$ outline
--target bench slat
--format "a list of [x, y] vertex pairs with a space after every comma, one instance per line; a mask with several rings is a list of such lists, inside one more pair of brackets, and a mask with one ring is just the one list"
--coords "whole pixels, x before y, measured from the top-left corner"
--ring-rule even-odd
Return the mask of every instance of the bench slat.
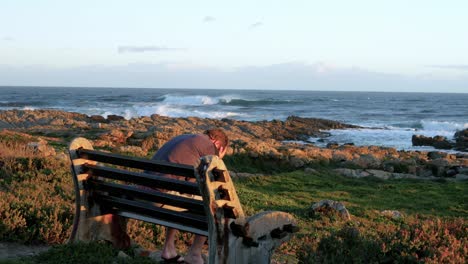
[[130, 212], [124, 211], [118, 211], [120, 212], [115, 212], [115, 214], [124, 217], [143, 221], [160, 225], [192, 233], [204, 236], [209, 236], [209, 234], [208, 230], [195, 228], [186, 226], [182, 226], [177, 224], [172, 221], [166, 221], [159, 219], [155, 219], [151, 217], [148, 217]]
[[151, 202], [174, 206], [188, 210], [193, 213], [203, 215], [205, 215], [203, 201], [176, 195], [164, 193], [159, 191], [148, 188], [144, 189], [138, 186], [132, 186], [113, 183], [90, 179], [86, 182], [86, 186], [93, 190], [97, 190], [109, 192], [111, 196], [112, 194], [118, 197], [125, 196], [126, 199], [131, 199], [143, 200]]
[[179, 180], [151, 174], [147, 173], [131, 172], [118, 169], [112, 168], [96, 165], [89, 164], [85, 164], [81, 167], [87, 172], [94, 176], [104, 177], [105, 178], [123, 181], [130, 183], [139, 184], [147, 186], [151, 186], [155, 188], [175, 191], [183, 193], [191, 194], [200, 195], [200, 191], [197, 183]]
[[180, 225], [178, 228], [187, 232], [189, 228], [195, 228], [206, 232], [208, 229], [207, 217], [184, 212], [177, 212], [156, 206], [152, 203], [137, 201], [133, 201], [116, 197], [111, 197], [95, 193], [94, 198], [97, 203], [101, 205], [101, 208], [105, 208], [106, 212], [121, 215], [122, 212], [132, 213], [146, 217], [151, 217], [155, 222], [159, 221], [171, 222]]
[[157, 172], [192, 178], [195, 178], [194, 173], [194, 167], [189, 165], [179, 164], [158, 160], [150, 160], [142, 158], [132, 157], [120, 155], [118, 154], [108, 153], [87, 149], [77, 149], [76, 152], [79, 157], [85, 159], [106, 163], [122, 166], [144, 170]]

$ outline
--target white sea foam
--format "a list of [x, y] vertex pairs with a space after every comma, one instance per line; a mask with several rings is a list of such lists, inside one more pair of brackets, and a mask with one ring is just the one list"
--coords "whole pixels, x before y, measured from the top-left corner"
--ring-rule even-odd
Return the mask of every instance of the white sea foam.
[[468, 123], [449, 122], [447, 121], [438, 121], [424, 120], [420, 122], [422, 123], [423, 130], [432, 131], [453, 131], [462, 130], [468, 128]]
[[[439, 122], [433, 121], [431, 122], [424, 122], [432, 125], [425, 126], [425, 129], [419, 129], [419, 130], [408, 128], [387, 127], [386, 129], [371, 129], [367, 128], [361, 129], [338, 129], [327, 131], [332, 135], [326, 138], [326, 142], [321, 144], [325, 145], [328, 142], [336, 142], [341, 144], [348, 143], [353, 143], [358, 146], [364, 146], [371, 145], [387, 147], [392, 147], [401, 150], [432, 150], [435, 148], [429, 147], [412, 146], [412, 136], [416, 134], [431, 137], [439, 135], [444, 136], [451, 141], [457, 128], [464, 128], [466, 124], [458, 124], [454, 122]], [[315, 142], [317, 138], [311, 138], [310, 141]]]
[[217, 102], [221, 101], [225, 101], [223, 102], [229, 103], [233, 100], [240, 99], [246, 99], [242, 96], [238, 95], [225, 95], [218, 97], [219, 101]]
[[162, 103], [172, 105], [213, 105], [218, 103], [220, 99], [209, 96], [199, 95], [187, 96], [169, 95], [165, 95]]

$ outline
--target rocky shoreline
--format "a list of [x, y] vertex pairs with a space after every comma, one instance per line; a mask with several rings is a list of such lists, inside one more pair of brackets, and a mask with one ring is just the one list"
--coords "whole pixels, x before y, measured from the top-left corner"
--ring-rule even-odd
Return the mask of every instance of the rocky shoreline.
[[[156, 115], [134, 118], [127, 120], [120, 116], [111, 115], [106, 118], [99, 116], [88, 116], [83, 114], [52, 110], [8, 110], [0, 112], [0, 134], [21, 133], [38, 136], [45, 139], [39, 142], [30, 142], [31, 146], [47, 155], [58, 155], [47, 143], [52, 140], [64, 141], [65, 143], [75, 137], [82, 136], [92, 140], [95, 146], [104, 147], [113, 151], [132, 153], [141, 156], [150, 155], [170, 138], [185, 133], [199, 133], [209, 128], [220, 127], [226, 131], [231, 140], [231, 147], [228, 154], [246, 155], [250, 158], [276, 163], [298, 169], [310, 169], [317, 165], [333, 166], [340, 169], [336, 171], [350, 177], [364, 177], [371, 176], [383, 178], [421, 178], [428, 179], [439, 178], [468, 179], [468, 153], [463, 152], [453, 153], [437, 151], [399, 151], [393, 148], [370, 146], [362, 146], [330, 144], [326, 147], [319, 147], [312, 144], [295, 143], [295, 141], [305, 141], [311, 137], [327, 137], [323, 130], [354, 128], [359, 127], [330, 120], [290, 116], [284, 121], [277, 120], [252, 122], [227, 119], [213, 119], [192, 117], [182, 118], [174, 118]], [[462, 144], [466, 144], [467, 130], [460, 132]], [[241, 176], [242, 172], [232, 172]]]

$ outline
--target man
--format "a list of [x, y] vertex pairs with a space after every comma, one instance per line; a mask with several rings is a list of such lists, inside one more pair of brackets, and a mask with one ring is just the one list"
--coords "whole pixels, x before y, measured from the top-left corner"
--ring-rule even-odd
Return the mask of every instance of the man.
[[[197, 166], [201, 157], [208, 155], [217, 155], [222, 159], [226, 152], [228, 144], [228, 138], [224, 132], [220, 129], [212, 129], [204, 132], [204, 134], [187, 134], [178, 136], [165, 143], [157, 152], [153, 157], [154, 160], [162, 160], [175, 163]], [[175, 241], [177, 229], [167, 228], [165, 241], [161, 256], [166, 263], [189, 263], [194, 264], [203, 263], [203, 259], [201, 254], [202, 248], [207, 238], [203, 236], [196, 235], [190, 249], [185, 257], [178, 255], [175, 246]], [[172, 175], [166, 175], [166, 177], [179, 177]]]

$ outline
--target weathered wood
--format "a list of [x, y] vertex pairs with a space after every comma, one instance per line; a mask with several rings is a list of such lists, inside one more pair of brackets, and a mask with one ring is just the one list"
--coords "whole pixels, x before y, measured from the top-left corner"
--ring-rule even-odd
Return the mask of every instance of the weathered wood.
[[207, 223], [206, 216], [183, 212], [177, 212], [156, 206], [154, 204], [145, 202], [128, 200], [123, 198], [113, 197], [99, 193], [95, 193], [94, 196], [95, 200], [106, 208], [105, 212], [120, 215], [122, 212], [138, 214], [143, 216], [150, 217], [154, 220], [153, 223], [166, 222], [170, 222], [174, 223], [175, 227], [180, 230], [198, 230], [193, 233], [202, 234], [207, 234]]
[[273, 252], [279, 245], [290, 239], [292, 231], [295, 230], [295, 221], [293, 216], [287, 213], [271, 211], [263, 212], [246, 219], [243, 212], [229, 173], [221, 159], [216, 156], [207, 156], [202, 158], [198, 171], [197, 177], [207, 212], [209, 223], [209, 263], [227, 263], [232, 264], [255, 263], [270, 263]]
[[96, 164], [96, 161], [84, 159], [77, 154], [77, 150], [82, 149], [93, 149], [92, 144], [87, 140], [83, 138], [77, 138], [69, 144], [69, 151], [72, 162], [72, 171], [76, 196], [75, 200], [76, 212], [70, 241], [82, 241], [105, 240], [112, 242], [118, 248], [124, 247], [129, 243], [129, 239], [126, 235], [126, 224], [125, 220], [111, 215], [106, 215], [102, 213], [99, 205], [94, 203], [90, 203], [92, 193], [88, 192], [84, 190], [84, 182], [91, 176], [87, 173], [83, 173], [83, 164]]
[[180, 176], [191, 178], [195, 178], [194, 173], [194, 167], [189, 165], [179, 164], [172, 163], [159, 160], [150, 160], [141, 158], [125, 156], [117, 154], [111, 153], [105, 153], [84, 148], [82, 149], [78, 149], [77, 152], [78, 157], [99, 162], [106, 163], [123, 166], [130, 168], [134, 168], [149, 171], [155, 171], [160, 173], [169, 174], [174, 174]]
[[114, 183], [95, 180], [89, 179], [86, 183], [87, 186], [92, 189], [108, 192], [108, 195], [112, 196], [121, 197], [131, 197], [131, 199], [144, 200], [160, 204], [168, 205], [190, 211], [197, 214], [205, 215], [203, 203], [201, 200], [194, 200], [194, 199], [162, 192], [148, 188], [144, 189], [138, 186], [124, 185]]
[[[216, 156], [206, 156], [201, 158], [199, 166], [195, 169], [190, 166], [123, 156], [93, 150], [91, 143], [83, 138], [77, 138], [71, 142], [69, 149], [76, 195], [76, 213], [70, 241], [82, 241], [105, 240], [112, 242], [114, 246], [123, 248], [130, 246], [130, 240], [126, 232], [126, 218], [140, 220], [209, 237], [209, 263], [228, 263], [232, 264], [249, 263], [269, 263], [274, 249], [291, 237], [291, 233], [298, 231], [292, 215], [282, 212], [263, 212], [246, 219], [228, 170], [222, 160]], [[196, 177], [197, 183], [159, 176], [158, 173]], [[189, 197], [181, 197], [179, 193], [185, 193]], [[119, 165], [118, 169], [112, 166]]]
[[[208, 240], [209, 248], [209, 263], [235, 263], [230, 262], [232, 258], [231, 245], [237, 239], [230, 230], [229, 226], [234, 220], [238, 224], [243, 225], [245, 221], [245, 217], [236, 192], [227, 169], [221, 159], [216, 156], [204, 156], [201, 160], [198, 170], [197, 177], [208, 217], [208, 227], [210, 235]], [[231, 210], [237, 212], [231, 214], [226, 211], [226, 204]], [[219, 194], [221, 189], [224, 194]]]
[[153, 174], [134, 172], [127, 171], [119, 169], [89, 164], [82, 164], [82, 170], [83, 170], [91, 175], [98, 176], [104, 178], [118, 180], [141, 185], [146, 186], [151, 186], [151, 188], [155, 188], [164, 189], [185, 193], [199, 195], [200, 193], [198, 186], [198, 184], [190, 182], [159, 176]]

